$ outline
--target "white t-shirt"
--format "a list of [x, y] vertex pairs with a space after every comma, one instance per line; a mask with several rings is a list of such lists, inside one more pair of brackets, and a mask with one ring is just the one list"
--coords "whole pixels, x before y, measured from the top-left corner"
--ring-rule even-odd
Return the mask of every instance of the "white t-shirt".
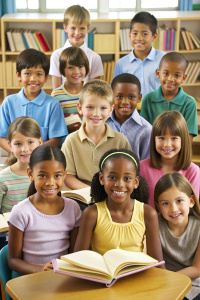
[[[104, 74], [102, 61], [100, 56], [89, 48], [87, 46], [85, 42], [80, 47], [85, 53], [89, 61], [89, 71], [88, 75], [84, 78], [85, 83], [86, 82], [90, 80], [103, 75]], [[66, 82], [66, 78], [60, 74], [59, 67], [59, 57], [63, 50], [67, 48], [72, 46], [69, 41], [70, 40], [67, 40], [63, 48], [60, 48], [54, 51], [51, 56], [50, 63], [50, 69], [49, 74], [54, 76], [61, 77], [62, 77], [62, 83]]]

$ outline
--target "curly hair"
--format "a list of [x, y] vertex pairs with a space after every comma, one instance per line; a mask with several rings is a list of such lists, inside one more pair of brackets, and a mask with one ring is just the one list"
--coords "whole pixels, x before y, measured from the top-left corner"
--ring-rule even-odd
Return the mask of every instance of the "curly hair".
[[139, 184], [137, 188], [138, 189], [134, 189], [130, 197], [144, 203], [147, 203], [149, 195], [149, 191], [147, 182], [145, 178], [140, 175], [140, 163], [139, 159], [136, 154], [135, 155], [132, 151], [125, 149], [112, 149], [104, 153], [104, 154], [101, 158], [99, 164], [99, 169], [100, 171], [96, 173], [93, 177], [91, 185], [91, 195], [92, 201], [97, 202], [95, 203], [103, 201], [107, 198], [107, 194], [104, 188], [104, 185], [101, 185], [99, 178], [100, 173], [103, 173], [108, 161], [113, 161], [118, 158], [122, 157], [132, 162], [136, 172], [136, 176], [140, 177], [139, 178]]

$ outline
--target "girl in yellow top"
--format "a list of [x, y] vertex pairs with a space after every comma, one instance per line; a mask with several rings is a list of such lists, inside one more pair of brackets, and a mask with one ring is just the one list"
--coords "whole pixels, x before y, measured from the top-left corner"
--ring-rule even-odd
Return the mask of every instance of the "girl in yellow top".
[[148, 196], [148, 187], [145, 179], [140, 174], [140, 166], [138, 157], [131, 151], [123, 149], [112, 149], [104, 154], [101, 159], [99, 165], [100, 171], [94, 175], [91, 186], [91, 193], [92, 199], [97, 203], [85, 209], [82, 216], [78, 235], [75, 247], [75, 251], [90, 249], [90, 242], [93, 250], [103, 255], [103, 254], [111, 249], [121, 249], [131, 251], [143, 251], [144, 238], [146, 234], [147, 252], [148, 254], [158, 260], [162, 260], [162, 253], [159, 235], [158, 220], [156, 210], [143, 202], [147, 202]]

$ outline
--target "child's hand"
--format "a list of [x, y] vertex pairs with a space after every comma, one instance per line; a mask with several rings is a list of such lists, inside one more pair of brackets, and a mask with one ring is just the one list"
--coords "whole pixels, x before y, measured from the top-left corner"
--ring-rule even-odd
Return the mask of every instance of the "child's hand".
[[81, 127], [81, 123], [77, 122], [78, 123], [74, 123], [67, 126], [69, 134], [70, 133], [71, 133], [77, 130]]
[[43, 269], [43, 271], [49, 271], [53, 269], [53, 265], [51, 260], [50, 262], [46, 263]]

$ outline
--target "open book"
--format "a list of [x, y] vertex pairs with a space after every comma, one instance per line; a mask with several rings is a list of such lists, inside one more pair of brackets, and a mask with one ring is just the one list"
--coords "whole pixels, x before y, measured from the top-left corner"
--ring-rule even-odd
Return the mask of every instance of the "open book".
[[10, 214], [10, 212], [6, 212], [8, 213], [0, 214], [0, 232], [4, 232], [8, 231], [9, 227], [7, 222], [9, 218]]
[[78, 114], [73, 114], [67, 117], [65, 117], [65, 121], [66, 125], [74, 124], [77, 123], [81, 123], [82, 125], [82, 121]]
[[164, 264], [165, 261], [159, 262], [146, 254], [142, 252], [132, 252], [119, 249], [113, 249], [106, 252], [103, 256], [93, 251], [85, 250], [73, 253], [67, 255], [61, 256], [61, 259], [54, 259], [53, 264], [54, 272], [72, 276], [102, 283], [109, 287], [115, 283], [117, 279], [139, 272], [158, 265]]
[[74, 200], [79, 201], [86, 204], [87, 205], [91, 203], [92, 203], [91, 200], [90, 192], [91, 188], [90, 187], [86, 187], [86, 188], [79, 189], [77, 190], [61, 191], [62, 196], [74, 199]]

